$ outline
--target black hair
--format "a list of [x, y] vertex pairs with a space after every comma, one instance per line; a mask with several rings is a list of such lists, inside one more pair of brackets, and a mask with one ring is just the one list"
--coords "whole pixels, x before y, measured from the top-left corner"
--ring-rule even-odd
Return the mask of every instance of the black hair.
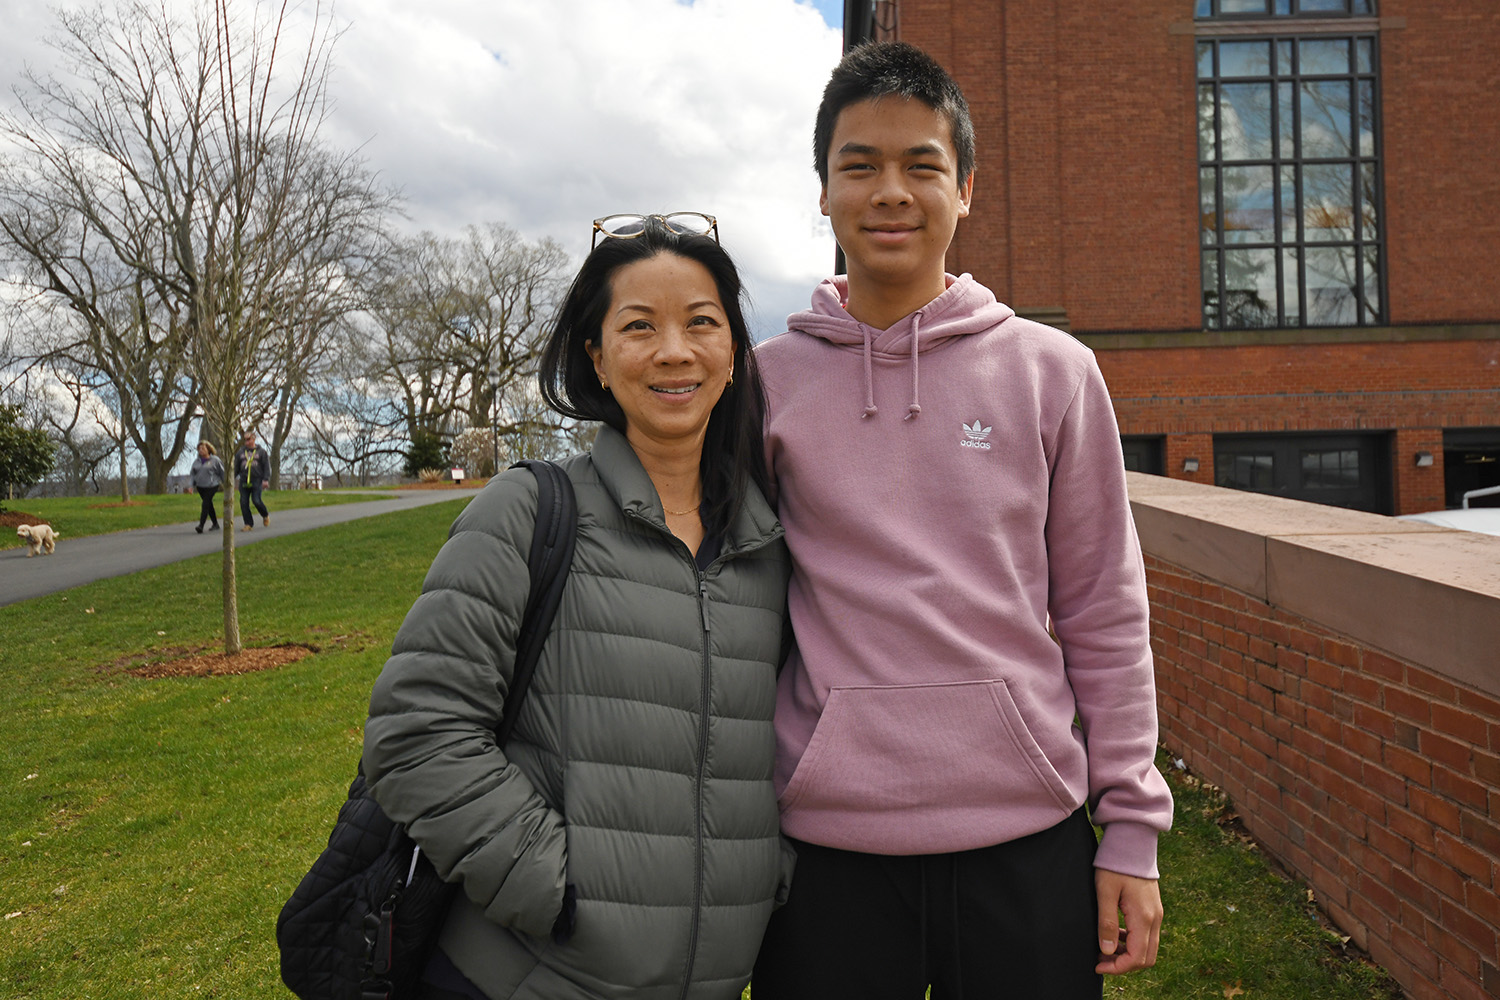
[[634, 238], [606, 238], [588, 255], [566, 294], [543, 349], [538, 376], [542, 397], [556, 411], [571, 418], [601, 421], [624, 434], [627, 418], [612, 393], [601, 386], [586, 343], [601, 342], [604, 318], [613, 295], [612, 278], [624, 266], [668, 252], [703, 265], [712, 276], [728, 322], [733, 344], [733, 384], [727, 386], [709, 416], [700, 466], [703, 501], [701, 509], [705, 531], [711, 534], [725, 532], [736, 516], [749, 482], [769, 493], [763, 447], [764, 395], [742, 306], [743, 286], [736, 266], [714, 237], [677, 233], [652, 216]]
[[834, 70], [826, 87], [816, 117], [813, 144], [816, 170], [823, 185], [828, 183], [828, 162], [835, 124], [840, 113], [851, 104], [890, 96], [919, 100], [948, 119], [957, 160], [957, 182], [961, 190], [975, 169], [975, 138], [969, 107], [959, 86], [937, 61], [917, 47], [905, 42], [874, 42], [857, 47], [846, 54]]

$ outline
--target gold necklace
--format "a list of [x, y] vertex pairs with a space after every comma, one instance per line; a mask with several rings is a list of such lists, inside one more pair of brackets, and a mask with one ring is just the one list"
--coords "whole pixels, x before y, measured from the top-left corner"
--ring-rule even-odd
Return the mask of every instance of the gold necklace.
[[665, 513], [672, 516], [683, 516], [698, 512], [701, 506], [701, 499], [699, 504], [682, 511], [676, 511], [668, 510], [664, 507]]

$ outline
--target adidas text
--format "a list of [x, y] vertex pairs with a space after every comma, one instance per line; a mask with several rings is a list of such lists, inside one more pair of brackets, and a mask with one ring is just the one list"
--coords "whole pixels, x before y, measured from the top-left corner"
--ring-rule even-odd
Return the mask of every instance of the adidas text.
[[972, 425], [960, 423], [965, 440], [960, 440], [959, 444], [964, 447], [981, 450], [990, 450], [991, 446], [987, 441], [993, 427], [983, 427], [980, 420], [976, 419]]

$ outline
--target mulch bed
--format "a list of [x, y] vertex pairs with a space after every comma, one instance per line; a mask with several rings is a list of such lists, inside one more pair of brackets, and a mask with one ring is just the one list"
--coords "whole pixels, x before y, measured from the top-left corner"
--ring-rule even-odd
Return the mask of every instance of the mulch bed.
[[488, 482], [488, 478], [467, 478], [459, 483], [455, 483], [449, 480], [434, 482], [420, 482], [400, 484], [393, 488], [399, 490], [436, 490], [473, 488], [483, 486]]
[[269, 647], [246, 648], [231, 657], [221, 652], [215, 653], [197, 652], [158, 662], [128, 668], [125, 672], [133, 676], [150, 679], [174, 677], [236, 675], [272, 669], [293, 663], [313, 653], [313, 649], [305, 645], [287, 644]]
[[6, 528], [13, 529], [21, 525], [50, 524], [48, 520], [24, 512], [5, 510], [0, 512], [0, 528]]

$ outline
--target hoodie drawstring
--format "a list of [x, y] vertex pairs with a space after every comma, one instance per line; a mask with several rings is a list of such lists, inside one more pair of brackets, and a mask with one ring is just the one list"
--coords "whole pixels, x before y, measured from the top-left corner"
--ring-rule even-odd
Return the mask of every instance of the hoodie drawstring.
[[[909, 405], [907, 415], [902, 419], [908, 419], [920, 415], [921, 409], [919, 402], [919, 335], [922, 312], [919, 310], [912, 315], [911, 352], [912, 401]], [[861, 323], [863, 334], [863, 356], [866, 404], [861, 418], [867, 418], [878, 413], [873, 394], [872, 350], [873, 328]]]
[[921, 408], [918, 401], [919, 325], [923, 311], [919, 310], [912, 314], [911, 347], [912, 401], [908, 408], [908, 413], [904, 419], [908, 420], [920, 414]]
[[863, 359], [866, 394], [866, 404], [863, 414], [862, 419], [878, 414], [878, 408], [875, 404], [873, 396], [872, 357], [872, 336], [874, 331], [868, 326], [861, 324], [863, 331]]

